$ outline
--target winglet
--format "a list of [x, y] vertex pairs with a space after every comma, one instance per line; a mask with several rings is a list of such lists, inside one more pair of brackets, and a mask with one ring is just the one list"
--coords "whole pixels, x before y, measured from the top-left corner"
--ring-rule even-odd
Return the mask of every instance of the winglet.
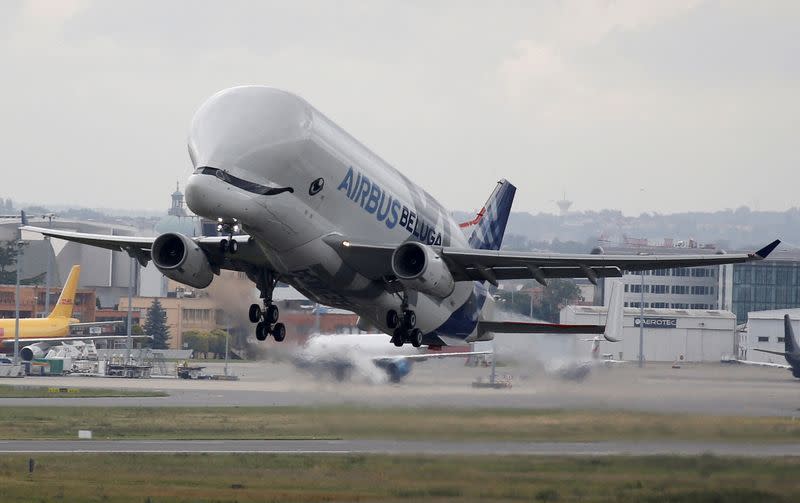
[[611, 281], [611, 290], [608, 308], [607, 312], [606, 323], [603, 334], [604, 338], [610, 342], [620, 342], [623, 326], [624, 313], [623, 312], [623, 291], [621, 282], [617, 281]]
[[762, 259], [766, 258], [781, 242], [778, 238], [776, 240], [767, 245], [754, 253], [755, 257]]

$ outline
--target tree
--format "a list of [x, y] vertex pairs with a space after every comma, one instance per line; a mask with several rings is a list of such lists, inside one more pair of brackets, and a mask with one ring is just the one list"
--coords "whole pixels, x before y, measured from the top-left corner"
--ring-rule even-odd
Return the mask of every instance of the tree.
[[202, 353], [207, 359], [207, 354], [209, 350], [209, 338], [207, 333], [193, 330], [183, 332], [183, 337], [182, 339], [187, 348], [193, 350], [195, 359]]
[[150, 308], [148, 308], [146, 321], [144, 325], [144, 330], [147, 335], [152, 336], [152, 348], [157, 349], [168, 349], [170, 336], [169, 332], [169, 328], [166, 323], [166, 312], [163, 308], [158, 298], [153, 300]]
[[[17, 258], [19, 254], [19, 249], [15, 241], [7, 241], [0, 244], [0, 284], [14, 284], [16, 281], [16, 268]], [[6, 270], [13, 266], [15, 270]]]
[[215, 329], [208, 333], [208, 350], [214, 354], [216, 358], [224, 358], [225, 346], [225, 340], [228, 334], [223, 330], [219, 329]]
[[570, 302], [578, 299], [580, 295], [580, 289], [573, 280], [555, 279], [549, 281], [539, 302], [534, 307], [534, 317], [553, 323], [558, 323], [561, 308]]

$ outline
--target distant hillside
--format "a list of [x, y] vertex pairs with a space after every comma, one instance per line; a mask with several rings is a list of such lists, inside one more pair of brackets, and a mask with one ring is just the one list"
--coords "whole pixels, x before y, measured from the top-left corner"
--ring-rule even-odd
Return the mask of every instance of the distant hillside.
[[[692, 239], [701, 244], [713, 243], [724, 249], [740, 249], [763, 245], [779, 237], [787, 247], [800, 247], [800, 208], [793, 208], [783, 212], [753, 211], [746, 207], [714, 212], [691, 212], [671, 214], [643, 214], [636, 217], [624, 216], [620, 211], [608, 210], [569, 213], [565, 216], [543, 213], [535, 214], [512, 211], [507, 230], [508, 241], [504, 245], [509, 248], [544, 248], [562, 251], [586, 251], [599, 242], [622, 243], [625, 238], [647, 238], [652, 245], [663, 242], [665, 238], [686, 241]], [[466, 221], [474, 216], [465, 212], [454, 212], [457, 219]]]

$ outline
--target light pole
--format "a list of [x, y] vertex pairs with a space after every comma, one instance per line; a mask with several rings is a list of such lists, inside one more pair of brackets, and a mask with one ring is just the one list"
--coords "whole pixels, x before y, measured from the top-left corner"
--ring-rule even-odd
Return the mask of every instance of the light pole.
[[45, 306], [45, 314], [49, 316], [50, 310], [50, 296], [51, 274], [51, 243], [49, 237], [45, 236], [44, 240], [47, 244], [46, 249], [47, 255], [46, 274], [45, 281], [46, 285]]
[[228, 314], [226, 313], [226, 326], [225, 349], [225, 359], [224, 374], [227, 378], [228, 374], [229, 349], [230, 325], [230, 319]]
[[20, 321], [20, 292], [21, 270], [23, 266], [23, 252], [22, 254], [23, 242], [21, 238], [16, 242], [18, 253], [17, 252], [16, 269], [15, 298], [15, 325], [14, 354], [14, 364], [19, 365], [19, 343]]
[[128, 295], [128, 300], [126, 340], [126, 365], [130, 365], [130, 361], [132, 348], [132, 304], [133, 286], [136, 260], [131, 256], [130, 261]]
[[640, 310], [639, 329], [640, 327], [639, 336], [639, 352], [638, 365], [641, 369], [643, 366], [644, 357], [643, 340], [645, 319], [644, 318], [644, 271], [641, 271], [640, 276], [641, 280], [640, 287], [641, 291], [640, 294]]

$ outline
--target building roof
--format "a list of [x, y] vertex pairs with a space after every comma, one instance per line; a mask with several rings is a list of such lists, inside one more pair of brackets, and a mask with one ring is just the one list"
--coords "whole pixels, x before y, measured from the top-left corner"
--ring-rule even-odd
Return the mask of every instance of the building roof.
[[[699, 318], [713, 318], [732, 319], [736, 317], [732, 312], [723, 310], [686, 309], [648, 308], [644, 308], [644, 316], [661, 316]], [[564, 308], [578, 314], [592, 314], [597, 315], [606, 314], [608, 309], [606, 306], [591, 306], [569, 305]], [[639, 315], [642, 311], [638, 308], [623, 308], [624, 315]]]
[[770, 310], [748, 312], [748, 319], [767, 319], [782, 320], [785, 314], [789, 314], [791, 318], [800, 318], [800, 308], [788, 308], [784, 309]]

